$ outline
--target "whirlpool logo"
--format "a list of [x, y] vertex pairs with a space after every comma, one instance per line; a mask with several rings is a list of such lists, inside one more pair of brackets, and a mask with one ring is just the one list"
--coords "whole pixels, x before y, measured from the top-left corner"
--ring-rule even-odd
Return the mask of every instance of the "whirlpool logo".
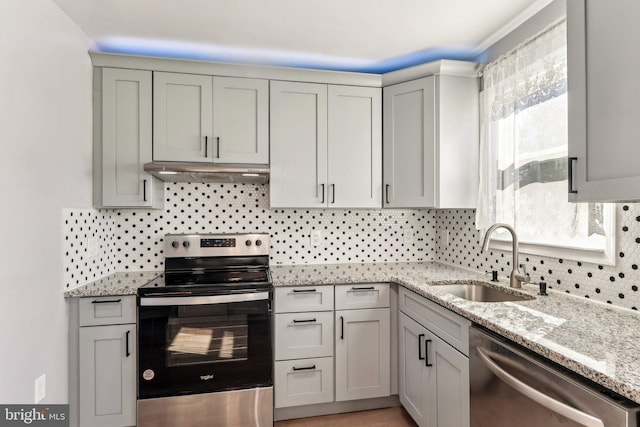
[[28, 406], [24, 405], [0, 405], [0, 427], [25, 425], [42, 426], [60, 426], [69, 427], [69, 405], [32, 405]]
[[210, 380], [214, 378], [213, 374], [207, 374], [209, 375], [200, 376], [200, 379], [204, 381], [206, 381]]

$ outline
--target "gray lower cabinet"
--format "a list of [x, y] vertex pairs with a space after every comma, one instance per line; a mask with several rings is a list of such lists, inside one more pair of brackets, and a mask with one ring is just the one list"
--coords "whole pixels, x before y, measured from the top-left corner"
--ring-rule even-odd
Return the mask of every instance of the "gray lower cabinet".
[[[137, 343], [136, 328], [135, 296], [101, 297], [80, 298], [77, 305], [72, 305], [73, 309], [78, 308], [77, 347], [77, 366], [72, 366], [71, 370], [77, 372], [78, 390], [72, 389], [72, 400], [78, 403], [78, 418], [80, 427], [127, 427], [136, 425], [136, 347]], [[75, 425], [76, 419], [71, 424]]]
[[[469, 414], [469, 359], [463, 348], [456, 348], [434, 333], [431, 329], [439, 329], [428, 321], [420, 323], [401, 311], [399, 315], [399, 401], [420, 427], [468, 427], [470, 423]], [[416, 305], [422, 315], [436, 319], [468, 330], [469, 322], [453, 313], [445, 314], [448, 318], [444, 319], [438, 309], [431, 312], [429, 305], [438, 306], [415, 294], [403, 289], [400, 293], [400, 307], [402, 311], [403, 297], [408, 296], [412, 301], [420, 301], [427, 310], [423, 310]]]

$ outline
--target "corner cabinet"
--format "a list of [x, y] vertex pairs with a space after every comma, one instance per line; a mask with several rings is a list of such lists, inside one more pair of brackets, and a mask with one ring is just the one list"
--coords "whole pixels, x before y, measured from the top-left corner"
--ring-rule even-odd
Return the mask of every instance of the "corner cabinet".
[[143, 171], [143, 164], [152, 160], [152, 73], [148, 71], [106, 68], [96, 68], [94, 72], [94, 207], [139, 207], [162, 208], [164, 187], [162, 182]]
[[435, 208], [476, 208], [479, 143], [479, 83], [477, 77], [460, 76], [439, 74], [385, 87], [383, 94], [384, 102], [383, 107], [384, 133], [383, 137], [384, 207], [401, 208], [430, 207]]
[[270, 83], [270, 133], [271, 149], [270, 205], [274, 208], [292, 207], [323, 208], [381, 208], [381, 90], [377, 88], [275, 81]]
[[269, 164], [269, 80], [258, 79], [237, 78], [162, 72], [153, 72], [153, 120], [154, 126], [153, 161], [174, 161], [230, 163]]
[[79, 323], [78, 334], [78, 383], [79, 415], [78, 420], [74, 419], [72, 425], [78, 421], [80, 427], [127, 427], [136, 425], [136, 342], [136, 296], [131, 296], [111, 297], [80, 298], [74, 308], [78, 313]]
[[637, 136], [640, 132], [640, 105], [636, 96], [640, 91], [640, 81], [637, 76], [640, 59], [630, 52], [637, 51], [637, 41], [640, 35], [637, 19], [640, 14], [640, 3], [620, 0], [612, 0], [605, 2], [594, 0], [568, 0], [567, 6], [568, 77], [569, 121], [569, 200], [578, 202], [589, 201], [640, 201], [640, 169], [637, 164], [640, 151]]
[[470, 423], [468, 335], [469, 321], [406, 289], [400, 290], [399, 310], [399, 398], [403, 406], [420, 427], [468, 427]]

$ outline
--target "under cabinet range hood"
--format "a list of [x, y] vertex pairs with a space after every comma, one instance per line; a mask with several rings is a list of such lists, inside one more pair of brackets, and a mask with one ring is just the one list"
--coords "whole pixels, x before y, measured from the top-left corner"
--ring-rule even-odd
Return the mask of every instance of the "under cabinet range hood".
[[192, 162], [152, 162], [144, 164], [144, 170], [163, 181], [170, 182], [191, 182], [214, 183], [258, 183], [263, 184], [269, 182], [269, 166], [258, 164], [219, 164]]

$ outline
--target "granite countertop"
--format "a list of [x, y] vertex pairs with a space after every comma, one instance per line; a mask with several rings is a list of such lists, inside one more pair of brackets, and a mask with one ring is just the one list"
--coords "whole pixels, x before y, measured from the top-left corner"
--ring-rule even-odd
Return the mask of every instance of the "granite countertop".
[[136, 295], [139, 287], [149, 282], [162, 273], [163, 272], [124, 272], [114, 273], [82, 286], [65, 291], [64, 298], [73, 297], [111, 296], [122, 295]]
[[[418, 263], [276, 266], [271, 268], [274, 286], [302, 286], [307, 285], [376, 282], [394, 282], [423, 296], [547, 358], [640, 404], [640, 315], [630, 311], [552, 291], [546, 297], [537, 295], [538, 285], [524, 285], [521, 290], [512, 291], [505, 281], [494, 284], [488, 281], [487, 275], [430, 262]], [[456, 297], [441, 289], [437, 285], [455, 282], [470, 282], [478, 280], [485, 281], [491, 286], [498, 286], [510, 293], [523, 293], [536, 298], [524, 301], [492, 303], [474, 302]]]
[[[411, 263], [272, 266], [271, 271], [274, 287], [377, 282], [395, 282], [451, 310], [456, 313], [634, 401], [640, 403], [640, 315], [630, 311], [552, 291], [545, 297], [537, 296], [537, 285], [524, 285], [521, 290], [511, 290], [506, 282], [490, 283], [488, 275], [432, 262]], [[135, 295], [138, 287], [153, 279], [162, 272], [130, 272], [112, 274], [102, 279], [65, 292], [65, 297], [76, 297], [110, 295]], [[474, 302], [455, 297], [437, 286], [453, 282], [471, 282], [479, 280], [487, 282], [488, 286], [498, 286], [509, 293], [522, 293], [536, 298], [524, 301], [491, 303]]]

